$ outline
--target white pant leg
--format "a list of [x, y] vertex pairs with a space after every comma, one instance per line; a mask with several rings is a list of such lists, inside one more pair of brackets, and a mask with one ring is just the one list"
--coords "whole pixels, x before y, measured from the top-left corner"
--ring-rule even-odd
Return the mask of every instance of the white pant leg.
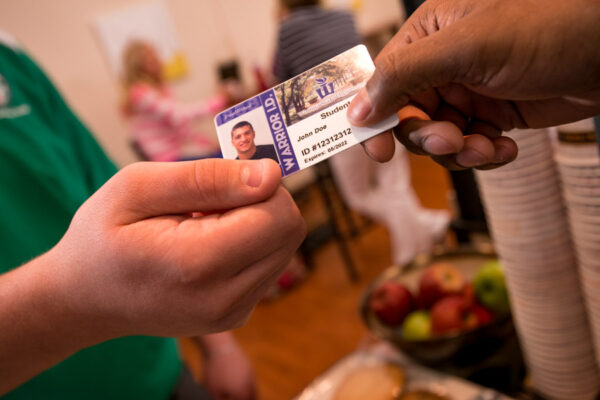
[[388, 163], [377, 163], [369, 158], [360, 146], [355, 146], [331, 158], [332, 172], [342, 196], [350, 208], [367, 216], [384, 225], [389, 232], [392, 246], [392, 258], [395, 263], [404, 264], [410, 261], [419, 253], [429, 251], [434, 243], [445, 230], [450, 220], [449, 214], [445, 211], [424, 209], [421, 205], [411, 183], [411, 177], [407, 151], [402, 145], [397, 144], [395, 155]]

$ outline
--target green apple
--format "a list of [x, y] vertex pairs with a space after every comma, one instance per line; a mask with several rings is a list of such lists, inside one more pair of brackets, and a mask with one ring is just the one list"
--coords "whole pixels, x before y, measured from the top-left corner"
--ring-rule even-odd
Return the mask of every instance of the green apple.
[[502, 315], [510, 312], [510, 307], [504, 274], [499, 260], [492, 260], [484, 263], [477, 273], [473, 281], [476, 297], [479, 302], [493, 311], [498, 315]]
[[402, 335], [405, 340], [423, 340], [431, 338], [431, 318], [429, 312], [421, 310], [417, 311], [414, 311], [408, 314], [405, 319], [402, 326]]

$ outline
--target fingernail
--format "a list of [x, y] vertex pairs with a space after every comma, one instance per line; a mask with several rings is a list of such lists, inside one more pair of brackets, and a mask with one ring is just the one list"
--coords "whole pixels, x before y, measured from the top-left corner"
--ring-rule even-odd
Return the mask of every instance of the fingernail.
[[507, 158], [505, 154], [503, 154], [503, 152], [496, 149], [496, 150], [493, 161], [494, 164], [500, 164], [505, 162]]
[[252, 161], [247, 163], [243, 167], [241, 171], [241, 182], [251, 187], [257, 187], [261, 185], [263, 177], [264, 166], [264, 162], [261, 160], [257, 161]]
[[435, 155], [444, 155], [454, 153], [458, 150], [454, 146], [450, 144], [447, 140], [440, 136], [431, 134], [424, 139], [422, 146], [423, 150], [430, 154]]
[[356, 124], [361, 122], [366, 119], [371, 112], [371, 103], [368, 94], [364, 88], [354, 99], [351, 104], [346, 115], [351, 123]]
[[373, 160], [377, 160], [377, 158], [373, 156], [368, 147], [364, 145], [364, 142], [362, 145], [363, 149], [370, 159], [371, 158]]
[[479, 152], [472, 149], [466, 149], [459, 153], [456, 157], [456, 162], [460, 165], [468, 168], [480, 166], [484, 165], [491, 162]]
[[496, 146], [493, 162], [495, 164], [501, 164], [507, 162], [512, 156], [512, 152], [511, 154], [512, 149], [510, 149], [504, 146], [498, 146], [497, 148]]

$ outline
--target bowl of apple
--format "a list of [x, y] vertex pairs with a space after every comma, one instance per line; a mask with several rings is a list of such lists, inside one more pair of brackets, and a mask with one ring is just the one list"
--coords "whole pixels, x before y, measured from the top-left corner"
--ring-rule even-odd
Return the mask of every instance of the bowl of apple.
[[502, 267], [494, 255], [474, 252], [457, 252], [422, 258], [403, 268], [390, 267], [371, 283], [364, 292], [360, 307], [361, 316], [368, 329], [380, 338], [390, 342], [404, 353], [422, 364], [434, 367], [446, 365], [469, 367], [481, 363], [503, 347], [508, 339], [516, 339]]

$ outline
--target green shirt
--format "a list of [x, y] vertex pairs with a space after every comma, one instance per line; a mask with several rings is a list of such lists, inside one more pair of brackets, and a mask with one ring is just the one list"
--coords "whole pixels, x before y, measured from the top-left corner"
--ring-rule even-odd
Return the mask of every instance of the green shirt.
[[[54, 246], [65, 232], [75, 211], [85, 200], [116, 172], [116, 167], [106, 156], [88, 131], [72, 112], [43, 72], [23, 52], [0, 45], [0, 273], [17, 267]], [[181, 367], [174, 339], [146, 337], [138, 336], [117, 339], [83, 350], [24, 384], [4, 397], [8, 399], [167, 399], [175, 383]]]

